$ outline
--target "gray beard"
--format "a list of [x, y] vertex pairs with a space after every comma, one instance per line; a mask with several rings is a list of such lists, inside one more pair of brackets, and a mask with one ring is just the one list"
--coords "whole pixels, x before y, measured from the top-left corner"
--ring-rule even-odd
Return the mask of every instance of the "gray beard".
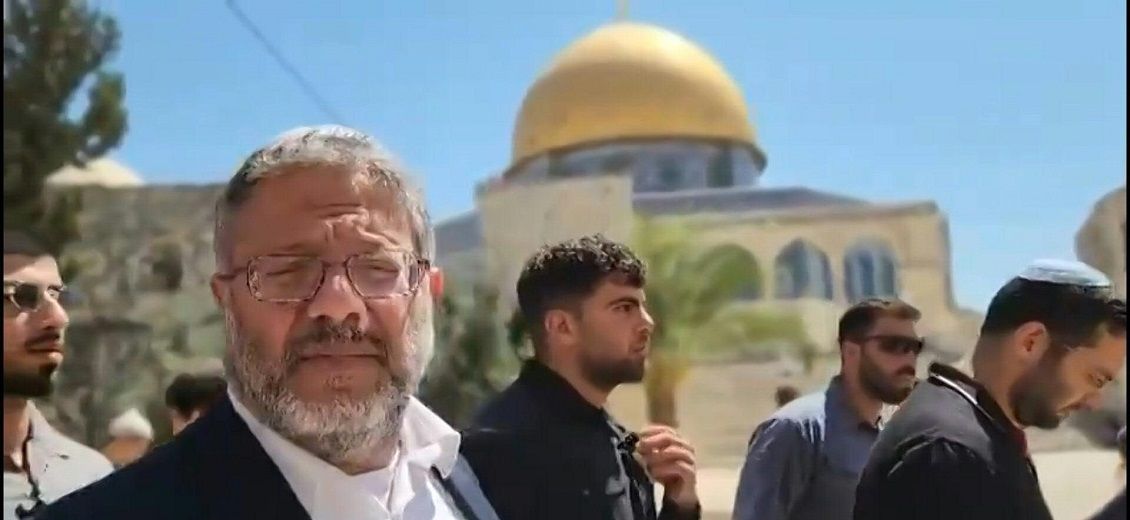
[[227, 317], [229, 348], [225, 351], [224, 364], [233, 393], [269, 428], [330, 464], [340, 466], [368, 456], [385, 443], [398, 437], [405, 410], [418, 383], [419, 375], [409, 380], [393, 375], [389, 384], [363, 399], [338, 398], [330, 402], [306, 402], [293, 393], [284, 383], [292, 361], [288, 352], [281, 361], [265, 360], [259, 355], [260, 349], [241, 335], [238, 322], [229, 311]]

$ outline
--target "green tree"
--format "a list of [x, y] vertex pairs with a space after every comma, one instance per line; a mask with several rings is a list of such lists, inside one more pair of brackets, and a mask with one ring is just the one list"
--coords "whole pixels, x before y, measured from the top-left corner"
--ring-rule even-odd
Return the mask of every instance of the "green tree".
[[[5, 226], [34, 230], [57, 255], [77, 234], [76, 216], [80, 203], [77, 193], [67, 193], [48, 199], [43, 192], [45, 177], [69, 164], [82, 165], [105, 154], [118, 145], [126, 129], [126, 112], [123, 106], [124, 82], [121, 75], [104, 70], [104, 65], [118, 50], [120, 35], [115, 21], [86, 2], [75, 0], [5, 0], [4, 39], [4, 175], [3, 200]], [[75, 104], [75, 95], [86, 91], [85, 107]]]
[[464, 294], [445, 294], [435, 316], [436, 338], [436, 352], [420, 390], [421, 399], [435, 412], [456, 428], [469, 426], [474, 414], [481, 405], [498, 391], [514, 370], [515, 364], [511, 356], [505, 356], [506, 333], [498, 314], [498, 298], [495, 291], [477, 285]]
[[649, 421], [677, 426], [676, 390], [690, 369], [691, 361], [698, 355], [756, 345], [778, 345], [783, 343], [803, 348], [810, 343], [798, 316], [766, 312], [735, 303], [740, 295], [761, 284], [760, 274], [751, 253], [732, 243], [703, 248], [695, 238], [696, 229], [683, 222], [639, 219], [632, 246], [648, 267], [646, 292], [648, 310], [657, 322], [645, 383]]

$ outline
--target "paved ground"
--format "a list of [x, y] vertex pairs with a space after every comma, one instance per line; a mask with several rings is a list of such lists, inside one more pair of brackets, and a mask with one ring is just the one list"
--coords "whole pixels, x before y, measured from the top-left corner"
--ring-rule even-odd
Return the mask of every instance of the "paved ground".
[[[1123, 477], [1119, 475], [1118, 458], [1116, 452], [1092, 450], [1035, 454], [1035, 460], [1045, 496], [1056, 520], [1082, 520], [1099, 508], [1117, 492], [1124, 483]], [[702, 468], [699, 474], [700, 493], [703, 504], [704, 520], [716, 520], [729, 519], [737, 482], [738, 468]]]

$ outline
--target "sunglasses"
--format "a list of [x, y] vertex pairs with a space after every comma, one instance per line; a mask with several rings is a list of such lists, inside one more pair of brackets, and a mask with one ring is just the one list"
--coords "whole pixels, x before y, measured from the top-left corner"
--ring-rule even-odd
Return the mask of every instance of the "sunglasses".
[[38, 310], [48, 296], [52, 299], [62, 304], [66, 298], [67, 292], [66, 287], [61, 285], [43, 286], [36, 284], [20, 282], [12, 282], [4, 281], [4, 299], [21, 312], [34, 312]]
[[880, 350], [888, 354], [897, 355], [908, 354], [906, 353], [920, 354], [924, 348], [924, 341], [920, 338], [892, 335], [875, 335], [864, 338], [865, 341], [874, 341]]

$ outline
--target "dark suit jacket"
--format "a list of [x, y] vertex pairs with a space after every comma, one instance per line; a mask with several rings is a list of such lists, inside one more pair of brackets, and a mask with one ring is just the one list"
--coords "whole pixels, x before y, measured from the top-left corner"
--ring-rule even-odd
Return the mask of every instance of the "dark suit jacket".
[[[50, 505], [36, 520], [151, 520], [244, 520], [248, 519], [309, 520], [309, 516], [274, 463], [236, 412], [229, 400], [225, 399], [167, 444], [161, 446], [140, 460], [91, 485], [77, 491]], [[479, 489], [476, 477], [461, 458], [448, 479], [441, 482], [467, 520], [498, 520], [493, 510]]]

